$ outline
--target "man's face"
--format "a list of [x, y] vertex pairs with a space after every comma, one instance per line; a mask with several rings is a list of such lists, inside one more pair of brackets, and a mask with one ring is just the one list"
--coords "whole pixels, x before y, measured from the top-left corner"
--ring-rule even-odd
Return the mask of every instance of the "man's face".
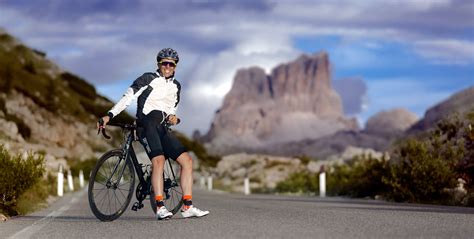
[[158, 64], [159, 69], [162, 75], [166, 78], [167, 78], [171, 77], [174, 73], [176, 68], [176, 64], [174, 60], [170, 59], [162, 59]]

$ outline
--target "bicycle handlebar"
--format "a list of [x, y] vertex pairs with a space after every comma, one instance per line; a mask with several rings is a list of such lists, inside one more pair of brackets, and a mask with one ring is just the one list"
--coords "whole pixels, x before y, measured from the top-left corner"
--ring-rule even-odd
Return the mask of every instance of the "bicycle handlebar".
[[[121, 128], [130, 130], [135, 129], [137, 128], [136, 124], [132, 124], [116, 123], [109, 123], [108, 126], [116, 126]], [[100, 134], [102, 132], [103, 137], [107, 139], [111, 139], [111, 137], [107, 134], [104, 126], [104, 122], [102, 118], [100, 118], [98, 122], [99, 124], [98, 134]], [[164, 125], [165, 127], [169, 129], [172, 125], [167, 122]], [[177, 124], [176, 125], [180, 123], [181, 120], [178, 117], [177, 122]]]

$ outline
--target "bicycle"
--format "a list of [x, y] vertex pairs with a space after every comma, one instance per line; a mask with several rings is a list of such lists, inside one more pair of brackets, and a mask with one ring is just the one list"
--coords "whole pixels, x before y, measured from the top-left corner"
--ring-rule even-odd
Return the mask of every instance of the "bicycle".
[[[134, 124], [108, 124], [108, 126], [119, 126], [122, 130], [124, 139], [121, 148], [111, 150], [102, 155], [93, 170], [90, 177], [88, 191], [88, 198], [90, 207], [94, 215], [101, 221], [112, 221], [120, 217], [129, 205], [131, 200], [135, 185], [135, 172], [138, 177], [139, 181], [136, 187], [135, 194], [137, 201], [133, 205], [131, 209], [137, 211], [144, 207], [143, 202], [148, 196], [154, 214], [157, 207], [151, 181], [151, 164], [143, 165], [139, 163], [132, 143], [138, 140], [137, 133], [137, 126]], [[175, 215], [183, 204], [182, 197], [183, 195], [179, 180], [175, 173], [176, 163], [167, 158], [163, 175], [164, 179], [164, 205]], [[107, 135], [105, 128], [100, 128], [98, 134], [101, 130], [105, 138], [110, 139], [111, 137]]]

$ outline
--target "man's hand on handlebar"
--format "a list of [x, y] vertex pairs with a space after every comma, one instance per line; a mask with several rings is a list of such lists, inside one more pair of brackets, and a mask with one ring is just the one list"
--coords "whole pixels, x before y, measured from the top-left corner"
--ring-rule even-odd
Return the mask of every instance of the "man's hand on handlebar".
[[105, 116], [101, 118], [100, 117], [97, 123], [98, 133], [96, 134], [98, 134], [102, 131], [103, 136], [107, 139], [110, 139], [110, 136], [107, 135], [105, 131], [105, 128], [108, 123], [110, 119], [110, 117], [109, 116]]
[[106, 127], [106, 126], [110, 120], [110, 117], [109, 116], [105, 116], [101, 118], [100, 118], [97, 123], [97, 129], [99, 130]]

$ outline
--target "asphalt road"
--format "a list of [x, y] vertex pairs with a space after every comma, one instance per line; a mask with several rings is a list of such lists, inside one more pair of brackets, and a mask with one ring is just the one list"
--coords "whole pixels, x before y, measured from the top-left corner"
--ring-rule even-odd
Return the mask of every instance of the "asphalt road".
[[118, 220], [111, 222], [102, 222], [95, 218], [89, 209], [86, 190], [68, 194], [55, 202], [48, 208], [30, 215], [13, 218], [0, 224], [0, 238], [168, 238], [339, 238], [474, 238], [474, 208], [469, 208], [389, 203], [370, 200], [354, 200], [339, 198], [326, 198], [265, 195], [243, 195], [195, 190], [193, 201], [197, 207], [211, 211], [210, 215], [196, 219], [185, 219], [178, 215], [167, 221], [156, 221], [148, 203], [138, 212], [128, 210]]

